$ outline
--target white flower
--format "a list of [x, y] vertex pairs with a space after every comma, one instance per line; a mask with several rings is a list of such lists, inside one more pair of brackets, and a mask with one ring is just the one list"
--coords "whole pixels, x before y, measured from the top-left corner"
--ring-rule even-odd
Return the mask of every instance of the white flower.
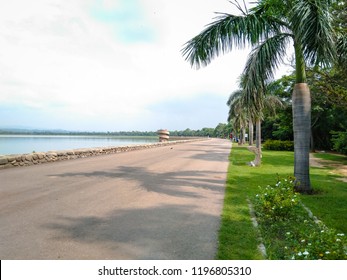
[[325, 254], [330, 254], [330, 251], [326, 251]]
[[338, 233], [337, 236], [344, 236], [344, 234], [342, 233]]
[[321, 230], [321, 233], [324, 233], [324, 230]]
[[299, 251], [298, 256], [302, 256], [302, 253], [300, 252]]
[[306, 241], [304, 238], [303, 240], [301, 240], [302, 243]]
[[309, 253], [306, 249], [303, 253], [303, 255], [307, 255], [305, 256], [309, 255]]
[[293, 255], [291, 259], [294, 260], [295, 260], [295, 256]]
[[338, 238], [337, 237], [336, 242], [340, 242], [342, 240]]
[[287, 236], [288, 235], [292, 234], [290, 232], [286, 232]]
[[290, 200], [293, 202], [295, 202], [295, 199]]
[[309, 243], [308, 242], [308, 246], [311, 246], [313, 244]]

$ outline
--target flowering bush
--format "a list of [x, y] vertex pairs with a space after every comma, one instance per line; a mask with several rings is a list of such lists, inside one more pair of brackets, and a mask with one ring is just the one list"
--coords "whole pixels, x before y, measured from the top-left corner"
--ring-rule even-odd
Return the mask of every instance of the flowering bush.
[[279, 259], [328, 260], [347, 259], [347, 239], [344, 233], [338, 232], [325, 226], [322, 222], [316, 221], [310, 217], [300, 200], [300, 195], [294, 192], [294, 180], [290, 178], [283, 180], [279, 180], [275, 185], [262, 188], [253, 201], [255, 212], [266, 249], [268, 258], [273, 259]]
[[257, 211], [258, 216], [263, 216], [263, 218], [277, 220], [282, 220], [287, 218], [293, 214], [295, 208], [299, 202], [298, 193], [295, 192], [294, 187], [294, 180], [291, 178], [288, 179], [280, 180], [274, 185], [269, 185], [264, 188], [260, 188], [260, 193], [256, 195], [255, 203], [255, 207]]
[[[315, 229], [309, 232], [305, 229], [301, 232], [299, 232], [299, 236], [297, 238], [293, 238], [292, 233], [287, 231], [286, 236], [288, 244], [285, 249], [285, 253], [284, 255], [285, 259], [296, 259], [319, 260], [317, 259], [326, 260], [330, 260], [347, 259], [347, 246], [346, 248], [347, 241], [346, 237], [344, 233], [338, 233], [336, 230], [330, 229], [325, 226], [321, 224], [318, 224]], [[305, 220], [306, 225], [312, 221]], [[308, 228], [312, 228], [309, 225]]]

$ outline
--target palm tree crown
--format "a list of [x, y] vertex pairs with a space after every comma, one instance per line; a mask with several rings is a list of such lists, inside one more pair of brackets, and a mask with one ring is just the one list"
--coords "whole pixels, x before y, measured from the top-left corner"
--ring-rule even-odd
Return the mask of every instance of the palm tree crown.
[[246, 98], [256, 100], [256, 95], [264, 91], [265, 84], [271, 80], [277, 67], [282, 63], [290, 44], [294, 46], [296, 73], [296, 84], [293, 94], [293, 113], [295, 152], [295, 159], [294, 174], [298, 180], [299, 190], [307, 192], [311, 190], [309, 175], [309, 143], [311, 124], [311, 105], [309, 88], [306, 84], [306, 65], [329, 65], [337, 59], [337, 49], [342, 49], [343, 42], [336, 45], [336, 35], [333, 28], [332, 19], [329, 9], [334, 0], [259, 0], [254, 7], [248, 10], [242, 7], [234, 0], [233, 2], [241, 12], [240, 16], [224, 13], [218, 14], [214, 21], [210, 24], [199, 34], [187, 42], [182, 50], [182, 54], [191, 65], [197, 68], [208, 65], [215, 57], [237, 48], [252, 47], [252, 51], [250, 54], [244, 70]]
[[[290, 43], [294, 44], [303, 57], [304, 62], [314, 65], [321, 63], [326, 65], [330, 63], [336, 56], [334, 31], [332, 27], [332, 20], [328, 12], [332, 0], [318, 0], [314, 1], [294, 0], [283, 1], [279, 0], [260, 0], [255, 7], [248, 10], [242, 10], [242, 15], [235, 15], [224, 13], [219, 13], [215, 20], [211, 23], [199, 34], [187, 42], [182, 50], [183, 57], [197, 68], [208, 65], [215, 57], [237, 48], [243, 48], [250, 45], [253, 49], [245, 69], [246, 77], [252, 81], [248, 86], [258, 87], [263, 81], [273, 78], [274, 72], [283, 61]], [[301, 78], [296, 82], [305, 82], [305, 78]]]

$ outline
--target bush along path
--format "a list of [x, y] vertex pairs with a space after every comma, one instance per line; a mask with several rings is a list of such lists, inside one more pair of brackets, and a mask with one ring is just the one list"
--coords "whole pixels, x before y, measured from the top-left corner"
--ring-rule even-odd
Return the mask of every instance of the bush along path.
[[303, 204], [299, 194], [295, 192], [293, 178], [279, 180], [276, 184], [263, 187], [259, 187], [259, 193], [254, 196], [251, 200], [254, 208], [260, 234], [265, 245], [268, 259], [282, 259], [286, 260], [290, 259], [313, 260], [347, 260], [347, 239], [345, 234], [337, 231], [328, 227], [314, 217]]

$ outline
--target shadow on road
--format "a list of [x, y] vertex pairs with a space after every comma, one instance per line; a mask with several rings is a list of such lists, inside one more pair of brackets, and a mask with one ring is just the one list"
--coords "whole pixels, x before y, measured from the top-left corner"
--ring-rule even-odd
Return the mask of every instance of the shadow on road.
[[[215, 228], [217, 228], [219, 223], [219, 217], [197, 211], [193, 206], [171, 205], [141, 209], [118, 210], [111, 212], [108, 216], [100, 217], [95, 216], [71, 217], [57, 216], [52, 223], [42, 225], [43, 228], [48, 229], [52, 231], [52, 239], [64, 241], [69, 240], [91, 246], [101, 247], [111, 256], [115, 259], [213, 259], [216, 248], [216, 239]], [[69, 252], [61, 251], [60, 259], [69, 258]], [[78, 258], [94, 259], [95, 255], [88, 256], [79, 256]]]
[[185, 197], [199, 197], [200, 195], [195, 191], [190, 191], [185, 187], [202, 188], [218, 192], [224, 192], [225, 180], [225, 172], [205, 171], [186, 171], [168, 172], [160, 173], [152, 172], [143, 167], [121, 166], [113, 170], [101, 171], [101, 170], [89, 172], [72, 172], [48, 175], [55, 177], [87, 177], [96, 179], [105, 179], [114, 180], [115, 187], [123, 182], [124, 185], [124, 180], [129, 181], [134, 181], [138, 182], [140, 186], [149, 192], [155, 192], [172, 196]]

